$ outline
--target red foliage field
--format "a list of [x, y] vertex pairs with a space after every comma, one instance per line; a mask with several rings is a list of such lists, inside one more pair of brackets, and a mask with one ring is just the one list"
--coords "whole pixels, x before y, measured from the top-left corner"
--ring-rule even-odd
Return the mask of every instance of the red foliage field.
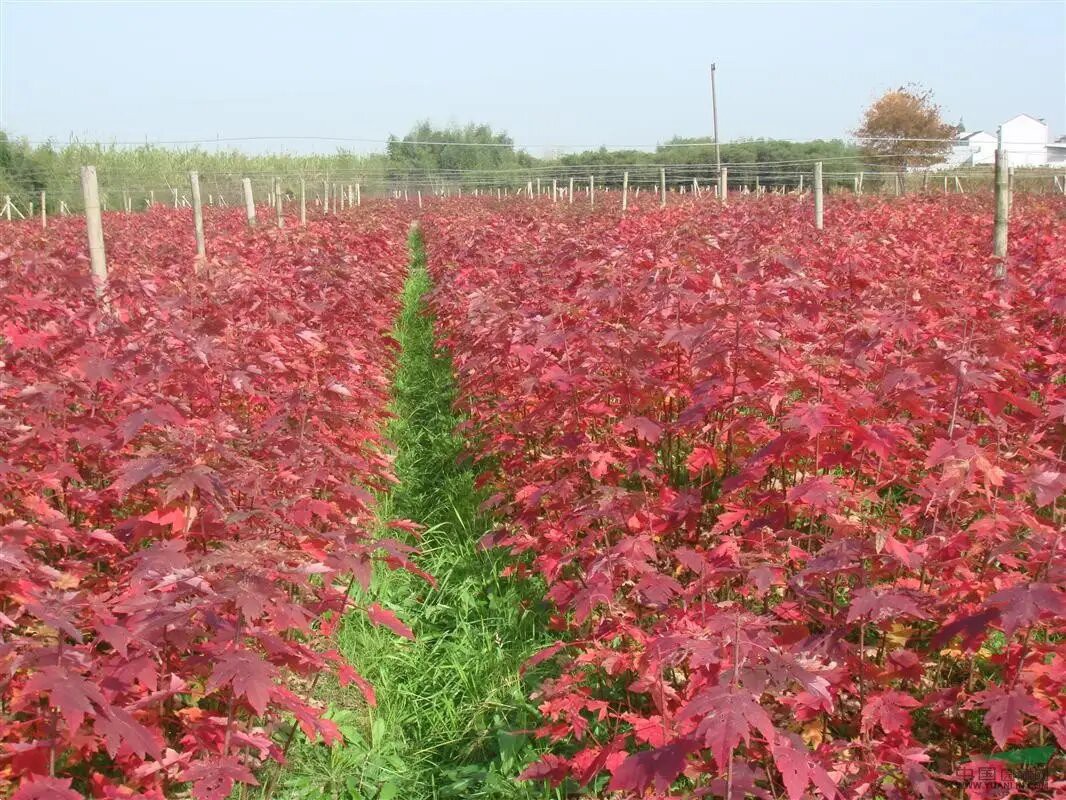
[[[1004, 750], [1066, 743], [1066, 544], [1063, 533], [1066, 429], [1066, 207], [1061, 200], [1017, 199], [1007, 280], [994, 281], [988, 198], [833, 199], [821, 233], [811, 225], [809, 201], [772, 197], [719, 208], [713, 201], [633, 214], [543, 205], [455, 203], [423, 220], [442, 339], [453, 351], [469, 435], [485, 468], [483, 481], [504, 526], [485, 543], [512, 549], [518, 574], [539, 576], [547, 585], [561, 642], [533, 659], [554, 663], [557, 676], [540, 687], [541, 737], [557, 744], [525, 777], [593, 786], [595, 796], [782, 798], [991, 796], [985, 771], [1004, 767], [989, 756]], [[1044, 796], [1066, 789], [1056, 774], [1015, 784], [1014, 796]]]
[[[320, 644], [348, 601], [351, 580], [367, 583], [376, 553], [393, 568], [409, 567], [410, 548], [391, 538], [378, 538], [369, 501], [391, 481], [391, 465], [379, 438], [387, 407], [394, 349], [390, 334], [407, 261], [402, 214], [383, 205], [311, 222], [306, 229], [245, 228], [242, 212], [207, 209], [210, 260], [194, 275], [191, 212], [159, 209], [142, 215], [105, 214], [114, 317], [99, 312], [89, 283], [83, 219], [55, 218], [45, 233], [33, 222], [0, 226], [0, 784], [18, 798], [157, 797], [188, 782], [196, 798], [224, 798], [235, 782], [255, 782], [251, 769], [280, 755], [278, 726], [293, 715], [309, 738], [339, 739], [335, 726], [295, 690], [324, 669], [374, 696], [362, 678]], [[371, 620], [407, 633], [391, 613], [371, 605]]]

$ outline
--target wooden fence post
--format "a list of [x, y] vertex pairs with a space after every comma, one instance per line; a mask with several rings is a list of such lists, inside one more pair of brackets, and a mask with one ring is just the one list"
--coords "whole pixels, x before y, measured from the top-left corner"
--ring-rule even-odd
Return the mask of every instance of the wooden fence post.
[[360, 183], [357, 182], [355, 185], [356, 201], [356, 205], [359, 206], [361, 205], [361, 192]]
[[1008, 220], [1010, 208], [1008, 177], [1008, 160], [1007, 153], [1002, 146], [1002, 132], [1000, 132], [1000, 144], [996, 151], [995, 162], [995, 180], [994, 191], [995, 209], [993, 250], [994, 256], [1001, 260], [996, 267], [996, 277], [1001, 279], [1006, 277], [1006, 269], [1005, 260], [1008, 249]]
[[590, 174], [589, 183], [589, 190], [590, 206], [594, 206], [595, 193], [595, 189], [594, 176]]
[[306, 226], [306, 181], [302, 177], [300, 180], [300, 226]]
[[572, 205], [574, 200], [574, 178], [570, 177], [569, 181], [568, 198], [568, 203]]
[[628, 198], [628, 186], [629, 178], [628, 171], [623, 171], [622, 208], [623, 213], [627, 212]]
[[178, 209], [179, 205], [179, 195], [177, 187], [172, 187], [173, 197], [173, 207]]
[[823, 192], [822, 169], [822, 162], [815, 162], [814, 169], [814, 202], [815, 224], [816, 229], [823, 230]]
[[552, 200], [553, 204], [558, 202], [558, 192], [557, 179], [553, 177], [552, 182]]
[[718, 194], [723, 204], [727, 203], [728, 199], [728, 169], [723, 167], [719, 172], [718, 181]]
[[253, 196], [251, 182], [250, 178], [243, 178], [242, 183], [245, 204], [247, 223], [250, 227], [255, 227], [256, 223], [256, 211]]
[[324, 215], [329, 213], [329, 207], [330, 189], [328, 179], [324, 179], [323, 184], [323, 201], [322, 206]]
[[660, 207], [663, 208], [666, 206], [666, 186], [665, 167], [660, 167]]
[[108, 294], [108, 279], [97, 174], [94, 166], [81, 167], [81, 178], [86, 217], [87, 234], [91, 273], [97, 299], [104, 311], [110, 315], [111, 309]]
[[1015, 180], [1015, 168], [1012, 166], [1008, 166], [1007, 171], [1007, 186], [1008, 208], [1008, 215], [1013, 208], [1013, 195]]
[[[189, 175], [193, 205], [194, 228], [197, 253], [198, 258], [202, 259], [206, 257], [206, 252], [200, 188], [198, 173], [197, 171], [190, 171]], [[199, 264], [194, 265], [194, 271], [199, 272]]]
[[47, 228], [46, 194], [46, 190], [42, 190], [40, 194], [41, 212], [40, 210], [42, 230]]

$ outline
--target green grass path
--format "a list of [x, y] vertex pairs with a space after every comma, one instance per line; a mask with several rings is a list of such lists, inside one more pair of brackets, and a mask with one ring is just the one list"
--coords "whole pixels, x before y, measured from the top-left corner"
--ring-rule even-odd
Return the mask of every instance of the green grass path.
[[487, 798], [502, 800], [554, 797], [543, 788], [516, 781], [514, 776], [537, 754], [529, 737], [518, 731], [534, 727], [537, 719], [517, 672], [527, 657], [550, 641], [537, 610], [539, 598], [528, 588], [499, 577], [505, 557], [477, 546], [491, 522], [479, 513], [473, 466], [463, 459], [463, 440], [454, 432], [459, 421], [453, 409], [455, 388], [450, 357], [438, 349], [424, 299], [431, 286], [421, 234], [414, 228], [410, 237], [411, 265], [395, 334], [402, 348], [395, 378], [394, 421], [388, 433], [396, 446], [397, 488], [381, 500], [381, 519], [408, 518], [426, 526], [417, 563], [437, 579], [436, 587], [405, 573], [380, 571], [371, 592], [373, 599], [396, 612], [416, 633], [415, 643], [368, 624], [361, 612], [348, 615], [339, 629], [336, 645], [376, 689], [378, 708], [368, 709], [357, 690], [325, 684], [318, 693], [345, 736], [345, 745], [332, 748], [301, 742], [294, 748], [276, 797], [357, 800]]

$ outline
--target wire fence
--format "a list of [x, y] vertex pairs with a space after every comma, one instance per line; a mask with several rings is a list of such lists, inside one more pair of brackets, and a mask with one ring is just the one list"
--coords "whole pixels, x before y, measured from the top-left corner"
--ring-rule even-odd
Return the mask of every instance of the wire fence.
[[[458, 194], [533, 195], [565, 194], [572, 190], [619, 190], [626, 185], [631, 192], [659, 192], [663, 186], [671, 193], [715, 191], [720, 179], [717, 164], [618, 164], [610, 165], [540, 166], [491, 170], [436, 170], [398, 167], [248, 171], [199, 171], [199, 184], [204, 203], [215, 206], [243, 205], [243, 180], [249, 180], [256, 201], [267, 202], [278, 184], [284, 197], [295, 198], [302, 192], [312, 206], [338, 195], [372, 197], [449, 196]], [[904, 194], [920, 191], [963, 193], [992, 190], [994, 169], [977, 167], [953, 170], [933, 169], [895, 171], [884, 167], [864, 170], [834, 168], [832, 160], [722, 164], [729, 192], [793, 192], [811, 188], [816, 163], [823, 163], [822, 182], [827, 193]], [[131, 170], [99, 170], [100, 200], [104, 210], [143, 210], [157, 203], [179, 206], [191, 204], [189, 173], [181, 171], [166, 175], [151, 175]], [[65, 171], [33, 175], [38, 185], [46, 186], [45, 201], [49, 213], [79, 213], [84, 207], [79, 173]], [[1066, 193], [1066, 163], [1062, 167], [1020, 168], [1012, 170], [1012, 191], [1040, 193]], [[40, 190], [19, 190], [4, 196], [3, 216], [15, 219], [41, 206]]]

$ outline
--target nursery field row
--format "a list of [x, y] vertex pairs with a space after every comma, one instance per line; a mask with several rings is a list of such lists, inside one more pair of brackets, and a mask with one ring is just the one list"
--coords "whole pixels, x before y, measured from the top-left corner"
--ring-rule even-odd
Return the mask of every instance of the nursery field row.
[[[1012, 214], [1012, 252], [1002, 281], [988, 252], [993, 218], [986, 205], [970, 198], [842, 199], [826, 210], [826, 231], [816, 231], [795, 197], [773, 197], [729, 206], [694, 204], [633, 214], [461, 203], [432, 209], [423, 219], [441, 341], [453, 354], [466, 433], [482, 468], [482, 485], [501, 525], [484, 543], [513, 553], [512, 573], [544, 580], [559, 641], [532, 660], [555, 671], [536, 691], [542, 722], [537, 732], [554, 750], [524, 772], [574, 793], [634, 797], [933, 797], [994, 791], [976, 776], [1025, 760], [1030, 767], [1066, 743], [1066, 619], [1064, 518], [1066, 403], [1063, 339], [1066, 307], [1066, 206], [1059, 200], [1018, 199]], [[1015, 796], [1041, 796], [1062, 787], [1046, 768], [1014, 783]]]
[[[282, 758], [296, 726], [309, 738], [337, 741], [340, 732], [306, 696], [318, 673], [333, 674], [374, 703], [373, 688], [327, 644], [354, 586], [369, 584], [373, 562], [392, 569], [414, 569], [404, 531], [380, 531], [372, 500], [393, 482], [391, 457], [382, 441], [396, 347], [390, 335], [406, 270], [406, 219], [383, 204], [359, 215], [314, 220], [301, 230], [247, 229], [242, 212], [211, 211], [211, 258], [194, 264], [187, 212], [158, 208], [145, 215], [104, 215], [110, 270], [109, 309], [97, 303], [89, 276], [84, 220], [60, 217], [43, 232], [32, 222], [3, 226], [0, 237], [0, 795], [24, 798], [168, 797], [187, 786], [196, 798], [223, 798], [236, 783], [255, 783], [257, 769]], [[363, 603], [370, 620], [407, 636], [407, 630], [388, 610]]]

